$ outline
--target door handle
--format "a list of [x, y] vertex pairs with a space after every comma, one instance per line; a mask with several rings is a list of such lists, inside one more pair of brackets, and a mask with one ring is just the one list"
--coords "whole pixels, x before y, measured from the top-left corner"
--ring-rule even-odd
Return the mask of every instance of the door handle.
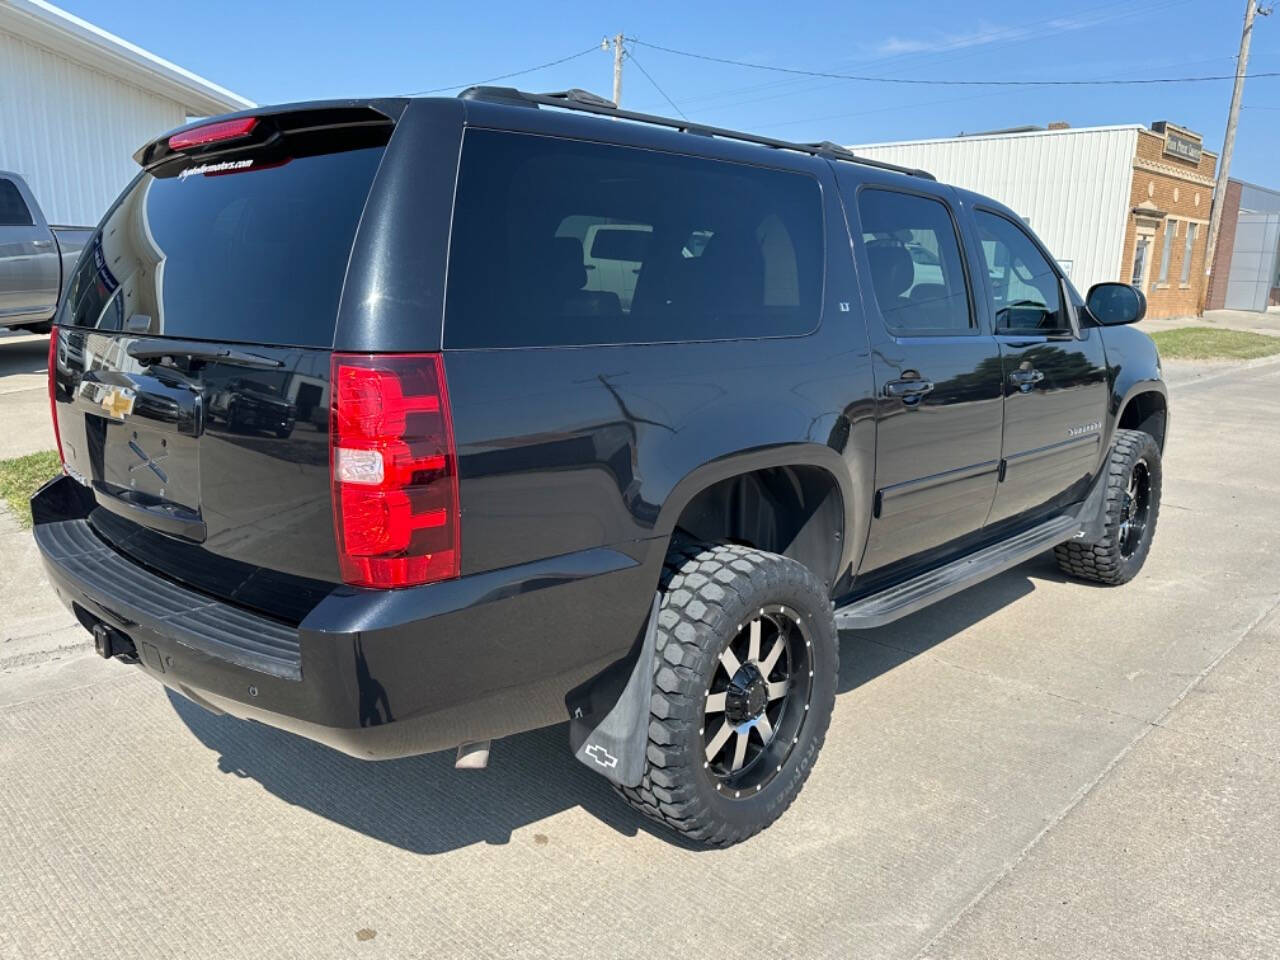
[[1024, 393], [1028, 392], [1038, 383], [1044, 380], [1045, 376], [1043, 372], [1034, 369], [1028, 370], [1014, 370], [1008, 377], [1011, 383], [1019, 388]]
[[47, 239], [38, 239], [32, 241], [32, 246], [42, 248], [48, 247], [52, 245], [52, 241]]
[[935, 385], [932, 381], [915, 378], [905, 378], [887, 382], [884, 386], [884, 392], [887, 397], [903, 399], [904, 403], [911, 404], [919, 403], [923, 397], [934, 390]]

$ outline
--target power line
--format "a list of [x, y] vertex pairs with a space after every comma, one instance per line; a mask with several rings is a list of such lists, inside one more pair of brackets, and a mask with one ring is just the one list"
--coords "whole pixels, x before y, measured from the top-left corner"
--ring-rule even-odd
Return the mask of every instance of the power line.
[[680, 117], [687, 120], [688, 118], [680, 108], [656, 81], [636, 58], [633, 51], [629, 51], [627, 55], [630, 60], [641, 72], [674, 110], [678, 113]]
[[[863, 82], [919, 86], [945, 86], [1030, 87], [1149, 85], [1234, 80], [1237, 75], [1231, 74], [1167, 78], [1052, 80], [976, 80], [897, 78], [809, 70], [749, 62], [680, 50], [633, 38], [627, 38], [631, 43], [672, 54], [710, 62], [794, 75]], [[1250, 74], [1249, 79], [1271, 78], [1280, 76], [1280, 71]]]
[[[789, 119], [784, 121], [761, 124], [760, 128], [766, 130], [806, 123], [814, 123], [859, 117], [902, 110], [904, 106], [900, 103], [894, 103], [889, 105], [855, 111], [845, 111], [838, 113]], [[928, 100], [912, 100], [911, 108], [972, 101], [1002, 95], [998, 89], [990, 92]], [[1196, 63], [1213, 62], [1224, 59], [1235, 61], [1235, 57], [1215, 57], [1192, 61], [1180, 61], [1185, 65]], [[1255, 109], [1280, 109], [1267, 107]]]
[[600, 45], [597, 43], [579, 52], [551, 61], [527, 68], [482, 80], [474, 81], [470, 83], [455, 84], [403, 94], [403, 96], [415, 96], [443, 92], [456, 89], [487, 84], [534, 72], [565, 63], [571, 61], [600, 50]]
[[[871, 65], [883, 70], [885, 64], [891, 74], [905, 70], [918, 71], [926, 62], [930, 68], [939, 63], [947, 63], [990, 55], [990, 49], [1023, 42], [1032, 35], [1039, 39], [1052, 33], [1088, 30], [1119, 19], [1150, 15], [1154, 11], [1187, 4], [1192, 0], [1109, 0], [1109, 2], [1073, 9], [1059, 9], [1051, 18], [1013, 23], [1003, 28], [986, 30], [957, 42], [944, 42], [935, 49], [911, 51], [829, 65], [828, 69], [848, 68], [865, 69]], [[839, 85], [841, 81], [814, 84], [811, 79], [801, 76], [727, 89], [708, 94], [682, 97], [685, 103], [696, 102], [703, 105], [728, 98], [730, 102], [718, 104], [721, 109], [799, 95], [806, 91], [820, 90]], [[779, 93], [743, 99], [738, 95], [786, 87], [792, 88]]]

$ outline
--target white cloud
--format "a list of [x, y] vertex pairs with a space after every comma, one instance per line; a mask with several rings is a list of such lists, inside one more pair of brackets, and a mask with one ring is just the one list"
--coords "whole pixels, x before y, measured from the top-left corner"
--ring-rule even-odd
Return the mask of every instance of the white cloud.
[[1013, 27], [982, 24], [976, 30], [959, 33], [947, 33], [904, 38], [896, 35], [890, 36], [874, 47], [874, 51], [878, 56], [887, 57], [907, 54], [943, 52], [981, 46], [993, 43], [1015, 42], [1032, 36], [1076, 30], [1089, 24], [1066, 18], [1058, 18], [1034, 27]]

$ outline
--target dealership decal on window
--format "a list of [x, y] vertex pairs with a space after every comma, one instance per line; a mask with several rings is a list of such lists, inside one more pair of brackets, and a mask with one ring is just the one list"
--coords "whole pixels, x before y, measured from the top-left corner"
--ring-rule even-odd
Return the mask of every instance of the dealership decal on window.
[[179, 175], [179, 180], [185, 180], [190, 176], [241, 170], [248, 168], [254, 163], [252, 159], [235, 160], [212, 164], [204, 164], [182, 170]]

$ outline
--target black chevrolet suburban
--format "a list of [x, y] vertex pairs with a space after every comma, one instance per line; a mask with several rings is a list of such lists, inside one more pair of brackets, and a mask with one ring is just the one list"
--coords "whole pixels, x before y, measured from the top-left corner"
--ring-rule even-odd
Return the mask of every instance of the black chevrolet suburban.
[[772, 823], [796, 796], [819, 752], [834, 704], [839, 631], [884, 625], [1050, 548], [1066, 572], [1111, 585], [1132, 579], [1146, 559], [1157, 518], [1168, 402], [1154, 343], [1129, 325], [1145, 313], [1143, 294], [1125, 284], [1099, 283], [1083, 299], [1021, 218], [998, 202], [827, 144], [798, 144], [625, 111], [582, 91], [543, 95], [475, 87], [455, 99], [390, 99], [292, 104], [203, 121], [157, 138], [135, 154], [142, 170], [103, 219], [79, 261], [49, 346], [50, 400], [65, 473], [33, 497], [34, 531], [51, 583], [105, 656], [132, 663], [203, 707], [297, 732], [357, 757], [379, 760], [457, 747], [459, 766], [484, 766], [491, 739], [567, 720], [571, 750], [643, 813], [704, 844], [733, 844]]

